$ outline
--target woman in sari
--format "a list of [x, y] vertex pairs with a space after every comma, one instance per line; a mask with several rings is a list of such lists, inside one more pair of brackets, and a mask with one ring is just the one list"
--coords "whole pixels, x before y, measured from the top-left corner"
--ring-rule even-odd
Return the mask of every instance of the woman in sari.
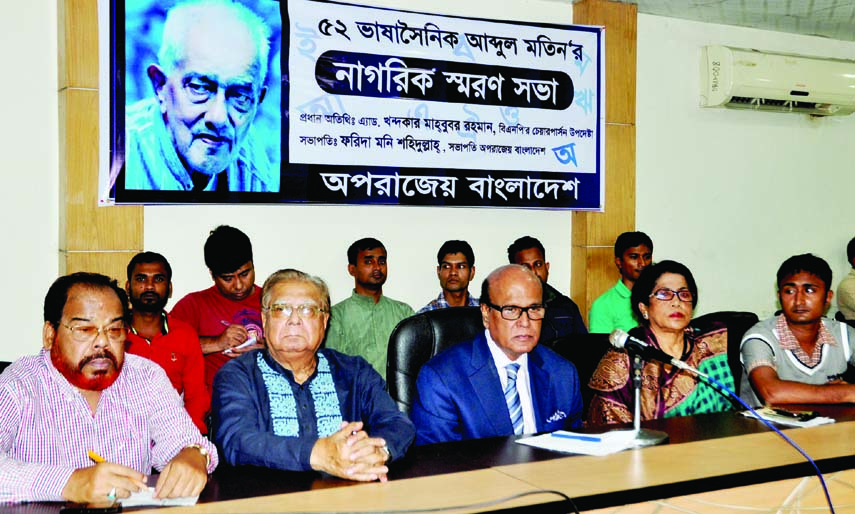
[[[631, 330], [631, 335], [711, 376], [732, 390], [734, 382], [727, 360], [727, 331], [723, 324], [715, 324], [702, 332], [691, 327], [692, 314], [698, 300], [697, 287], [691, 272], [683, 265], [674, 261], [666, 260], [650, 266], [644, 270], [632, 289], [631, 300], [633, 310], [641, 325]], [[691, 373], [661, 362], [645, 361], [642, 368], [641, 411], [642, 420], [716, 412], [730, 409], [731, 405], [726, 395], [701, 380]], [[589, 424], [625, 423], [633, 421], [634, 391], [631, 378], [632, 367], [631, 358], [624, 350], [615, 348], [608, 351], [599, 364], [589, 383], [594, 393], [589, 410]]]

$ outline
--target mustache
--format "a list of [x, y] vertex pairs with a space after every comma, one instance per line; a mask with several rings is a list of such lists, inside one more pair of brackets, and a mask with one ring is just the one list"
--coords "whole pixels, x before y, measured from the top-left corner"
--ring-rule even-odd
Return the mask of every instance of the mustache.
[[106, 348], [95, 354], [88, 356], [79, 362], [78, 371], [82, 372], [85, 365], [92, 361], [96, 359], [109, 359], [113, 363], [114, 367], [118, 368], [118, 364], [117, 360], [115, 356], [110, 350]]

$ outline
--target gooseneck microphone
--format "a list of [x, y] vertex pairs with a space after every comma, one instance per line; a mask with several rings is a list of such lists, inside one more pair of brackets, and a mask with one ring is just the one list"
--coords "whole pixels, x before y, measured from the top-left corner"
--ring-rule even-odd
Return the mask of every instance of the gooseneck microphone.
[[610, 343], [615, 347], [624, 349], [630, 353], [639, 355], [646, 360], [653, 360], [670, 364], [676, 367], [690, 372], [707, 379], [707, 375], [686, 363], [645, 342], [630, 335], [626, 332], [620, 329], [616, 329], [608, 335]]

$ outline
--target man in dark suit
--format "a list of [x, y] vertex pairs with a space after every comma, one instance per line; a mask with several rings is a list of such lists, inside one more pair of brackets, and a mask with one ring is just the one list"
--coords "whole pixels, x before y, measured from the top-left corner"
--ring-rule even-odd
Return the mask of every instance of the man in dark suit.
[[418, 396], [413, 408], [412, 417], [417, 429], [416, 444], [540, 432], [577, 427], [581, 425], [582, 405], [578, 375], [573, 364], [548, 349], [537, 344], [543, 319], [546, 313], [541, 282], [535, 273], [520, 265], [506, 265], [492, 272], [482, 284], [480, 305], [485, 332], [472, 340], [457, 344], [436, 356], [423, 366], [417, 380]]

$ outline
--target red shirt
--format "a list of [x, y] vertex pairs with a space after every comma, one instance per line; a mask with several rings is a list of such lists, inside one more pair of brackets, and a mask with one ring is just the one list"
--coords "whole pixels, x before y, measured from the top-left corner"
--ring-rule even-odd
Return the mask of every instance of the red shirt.
[[[176, 303], [169, 315], [187, 323], [196, 330], [197, 334], [202, 337], [215, 337], [220, 335], [229, 324], [243, 325], [250, 332], [255, 331], [259, 342], [263, 337], [261, 314], [261, 287], [255, 285], [252, 293], [246, 298], [240, 301], [235, 301], [223, 296], [215, 286], [204, 290], [190, 293]], [[205, 384], [209, 393], [213, 390], [213, 379], [219, 368], [231, 358], [222, 351], [204, 355], [205, 369]]]
[[203, 434], [207, 433], [205, 419], [210, 406], [210, 393], [204, 382], [204, 365], [198, 336], [190, 325], [164, 313], [166, 317], [163, 332], [149, 341], [136, 333], [132, 327], [127, 337], [126, 352], [144, 357], [160, 365], [165, 371], [172, 385], [178, 393], [183, 395], [185, 408], [195, 424]]

